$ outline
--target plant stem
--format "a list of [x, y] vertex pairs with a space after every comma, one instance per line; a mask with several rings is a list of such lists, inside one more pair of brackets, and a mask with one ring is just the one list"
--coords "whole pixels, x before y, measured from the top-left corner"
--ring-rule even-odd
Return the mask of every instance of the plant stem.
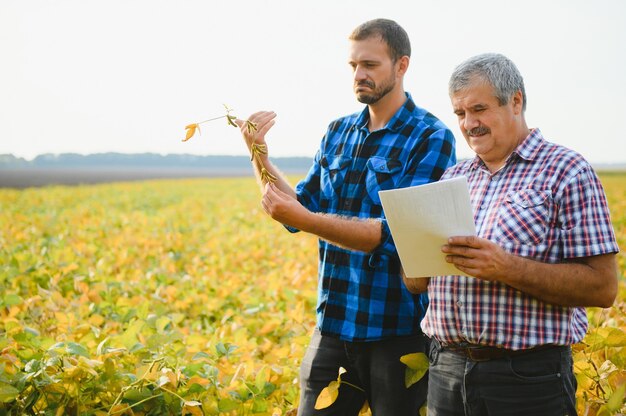
[[213, 121], [218, 119], [227, 117], [227, 115], [222, 115], [224, 116], [220, 116], [212, 118], [196, 123], [197, 124], [201, 124], [206, 122]]
[[349, 382], [347, 382], [342, 380], [341, 379], [340, 384], [345, 384], [354, 388], [361, 391], [361, 392], [365, 392], [365, 390], [364, 389]]
[[126, 411], [131, 408], [139, 405], [145, 402], [162, 396], [162, 394], [157, 394], [159, 395], [154, 395], [141, 400], [130, 405], [126, 408], [121, 409], [117, 411], [110, 413], [108, 413], [112, 415]]

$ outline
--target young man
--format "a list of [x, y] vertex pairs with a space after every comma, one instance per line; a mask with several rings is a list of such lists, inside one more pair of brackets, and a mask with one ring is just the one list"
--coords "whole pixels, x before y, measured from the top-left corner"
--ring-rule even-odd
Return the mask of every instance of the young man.
[[[454, 276], [433, 276], [427, 286], [431, 304], [421, 326], [432, 341], [430, 354], [428, 416], [509, 415], [576, 415], [575, 400], [576, 381], [572, 369], [571, 345], [584, 337], [587, 327], [585, 306], [610, 307], [618, 291], [615, 255], [618, 251], [603, 190], [591, 166], [576, 152], [546, 141], [538, 129], [528, 129], [525, 119], [526, 97], [522, 78], [514, 64], [501, 54], [486, 54], [470, 58], [455, 69], [448, 84], [452, 105], [463, 135], [477, 156], [447, 170], [443, 177], [467, 176], [478, 237], [452, 237], [442, 249], [450, 263], [474, 277]], [[408, 286], [416, 290], [426, 279], [405, 279]]]
[[[405, 365], [399, 361], [402, 355], [426, 350], [426, 341], [419, 326], [427, 305], [427, 296], [413, 295], [402, 284], [399, 259], [386, 222], [378, 194], [379, 190], [416, 185], [438, 180], [444, 170], [455, 163], [454, 136], [436, 117], [415, 105], [410, 95], [403, 90], [403, 78], [409, 66], [410, 44], [406, 32], [392, 20], [378, 19], [361, 24], [352, 32], [349, 63], [354, 75], [354, 91], [359, 101], [368, 105], [362, 112], [341, 118], [330, 124], [307, 176], [294, 190], [270, 162], [267, 154], [261, 156], [262, 166], [278, 180], [263, 185], [263, 207], [270, 216], [294, 231], [300, 230], [319, 236], [319, 260], [317, 325], [301, 367], [301, 393], [299, 415], [357, 415], [366, 399], [374, 415], [415, 415], [426, 399], [427, 377], [407, 389], [404, 384]], [[244, 122], [238, 121], [247, 144], [265, 145], [265, 135], [274, 123], [275, 113], [263, 111], [254, 114], [248, 119], [257, 125], [257, 132], [249, 132]], [[328, 408], [316, 412], [314, 405], [321, 390], [337, 378], [339, 366], [348, 370], [341, 378], [359, 388], [342, 384], [337, 400]], [[254, 167], [261, 178], [261, 164], [256, 160]]]

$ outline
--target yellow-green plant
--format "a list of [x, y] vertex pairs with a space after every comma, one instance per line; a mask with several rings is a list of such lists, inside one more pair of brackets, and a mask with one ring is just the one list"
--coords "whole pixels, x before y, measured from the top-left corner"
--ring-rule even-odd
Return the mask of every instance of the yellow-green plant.
[[[258, 205], [258, 189], [245, 177], [134, 182], [71, 187], [57, 186], [19, 190], [0, 189], [0, 415], [143, 416], [160, 414], [284, 416], [294, 414], [299, 402], [298, 369], [315, 325], [315, 287], [317, 238], [303, 232], [296, 237], [284, 231], [281, 225], [268, 220]], [[589, 308], [589, 336], [574, 348], [574, 369], [578, 382], [578, 414], [589, 416], [625, 414], [624, 393], [626, 382], [626, 214], [626, 174], [600, 175], [606, 191], [619, 247], [620, 290], [615, 305], [608, 309]]]
[[[428, 370], [429, 366], [428, 358], [425, 353], [421, 352], [414, 353], [403, 355], [399, 360], [406, 365], [405, 374], [405, 385], [407, 389], [424, 377]], [[342, 380], [341, 377], [346, 371], [343, 367], [339, 367], [338, 375], [337, 379], [330, 382], [320, 393], [317, 398], [315, 405], [315, 409], [319, 410], [329, 407], [337, 400], [339, 393], [339, 387], [343, 384], [362, 391], [363, 389], [353, 384]], [[369, 407], [367, 401], [361, 410], [361, 414], [368, 414]], [[426, 410], [421, 408], [420, 414]]]
[[[260, 171], [261, 181], [264, 183], [270, 182], [272, 183], [278, 179], [266, 169], [261, 159], [261, 155], [267, 154], [267, 146], [264, 144], [257, 144], [254, 139], [250, 146], [251, 162], [256, 158]], [[238, 118], [230, 113], [234, 110], [224, 104], [223, 104], [226, 111], [225, 115], [215, 117], [185, 126], [186, 131], [186, 137], [182, 140], [183, 142], [187, 141], [194, 136], [196, 131], [201, 135], [200, 124], [220, 119], [225, 118], [228, 124], [236, 128], [239, 127], [237, 123]], [[257, 124], [248, 120], [241, 122], [244, 123], [249, 134], [254, 134], [257, 130]]]
[[[340, 386], [343, 384], [347, 386], [365, 392], [362, 388], [351, 383], [341, 379], [342, 374], [346, 373], [346, 371], [343, 367], [339, 367], [337, 379], [330, 382], [320, 393], [317, 398], [314, 406], [316, 410], [320, 410], [329, 407], [335, 402], [338, 397]], [[359, 414], [369, 413], [369, 406], [366, 400]]]

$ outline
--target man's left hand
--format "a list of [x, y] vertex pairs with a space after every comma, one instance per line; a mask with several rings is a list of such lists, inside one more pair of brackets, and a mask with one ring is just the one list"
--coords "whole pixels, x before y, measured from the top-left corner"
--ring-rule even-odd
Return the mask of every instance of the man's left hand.
[[446, 261], [465, 273], [480, 279], [492, 281], [496, 280], [500, 280], [506, 275], [506, 271], [510, 269], [511, 259], [511, 255], [503, 250], [500, 246], [489, 240], [474, 236], [456, 236], [448, 239], [448, 243], [442, 247], [442, 252], [446, 254]]

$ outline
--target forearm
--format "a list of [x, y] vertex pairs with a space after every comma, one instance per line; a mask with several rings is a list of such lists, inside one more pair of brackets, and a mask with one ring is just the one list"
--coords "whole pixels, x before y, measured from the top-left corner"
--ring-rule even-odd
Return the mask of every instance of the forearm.
[[372, 252], [380, 245], [382, 233], [381, 230], [381, 221], [374, 219], [364, 219], [341, 217], [333, 215], [314, 213], [309, 212], [306, 219], [297, 227], [301, 230], [318, 236], [321, 238], [334, 244], [345, 248], [365, 252]]
[[585, 258], [584, 261], [558, 264], [547, 264], [511, 255], [507, 256], [509, 262], [500, 280], [509, 285], [536, 298], [546, 302], [564, 306], [588, 306], [611, 307], [617, 292], [617, 281], [614, 254], [605, 255]]
[[406, 287], [411, 293], [416, 294], [427, 292], [428, 286], [431, 277], [421, 277], [415, 278], [407, 277], [403, 269], [401, 269], [401, 273], [403, 281]]
[[260, 155], [262, 156], [253, 158], [252, 165], [259, 185], [262, 193], [264, 192], [265, 184], [262, 177], [261, 171], [264, 167], [270, 174], [276, 178], [275, 184], [281, 191], [296, 199], [296, 193], [285, 177], [285, 175], [276, 167], [270, 162], [268, 155]]
[[251, 115], [246, 121], [237, 119], [235, 122], [240, 128], [245, 143], [251, 156], [251, 160], [254, 172], [263, 193], [265, 186], [268, 182], [273, 182], [277, 188], [292, 198], [296, 197], [295, 192], [289, 184], [282, 173], [270, 162], [268, 154], [268, 147], [265, 138], [267, 133], [275, 123], [276, 114], [272, 111], [260, 111]]

